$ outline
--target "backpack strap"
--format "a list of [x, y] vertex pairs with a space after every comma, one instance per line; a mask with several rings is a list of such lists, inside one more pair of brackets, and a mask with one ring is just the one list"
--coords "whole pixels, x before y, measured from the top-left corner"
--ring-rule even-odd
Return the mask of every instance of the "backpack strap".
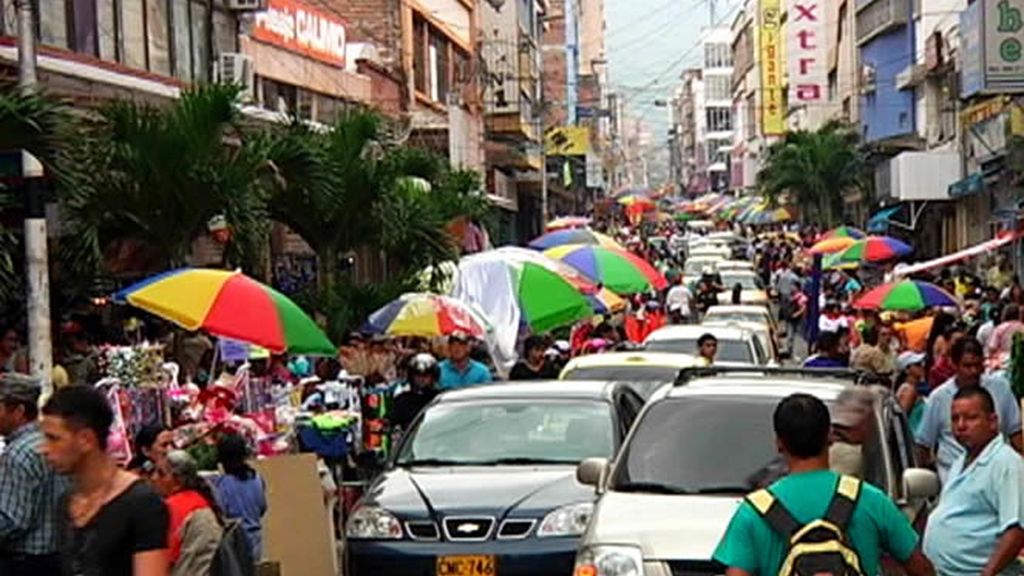
[[746, 500], [771, 527], [788, 541], [803, 527], [792, 515], [777, 498], [766, 489], [762, 489], [747, 495]]
[[861, 491], [861, 481], [852, 476], [842, 475], [836, 486], [835, 492], [826, 513], [824, 519], [844, 532], [851, 518]]

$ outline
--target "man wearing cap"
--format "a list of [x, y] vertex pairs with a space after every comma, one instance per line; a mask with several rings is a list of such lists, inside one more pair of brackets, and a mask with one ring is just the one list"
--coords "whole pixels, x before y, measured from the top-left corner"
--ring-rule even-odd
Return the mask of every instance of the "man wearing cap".
[[864, 469], [862, 447], [867, 441], [873, 429], [870, 416], [873, 410], [874, 394], [866, 388], [849, 388], [842, 391], [837, 399], [832, 416], [833, 432], [832, 430], [833, 441], [829, 450], [830, 467], [833, 472], [863, 478]]
[[924, 412], [924, 396], [927, 391], [927, 383], [925, 377], [925, 365], [926, 355], [920, 352], [904, 351], [897, 359], [897, 367], [900, 379], [896, 397], [908, 419], [910, 430], [913, 434], [920, 425]]
[[57, 551], [57, 533], [56, 522], [61, 499], [68, 486], [67, 479], [55, 473], [47, 464], [39, 450], [44, 440], [37, 421], [38, 411], [37, 405], [41, 390], [39, 380], [25, 376], [9, 374], [0, 377], [0, 435], [4, 436], [7, 446], [0, 458], [0, 574], [7, 576], [60, 574], [60, 563]]
[[455, 331], [448, 337], [448, 359], [439, 363], [440, 373], [439, 387], [442, 391], [491, 382], [493, 378], [488, 368], [483, 364], [470, 358], [471, 344], [471, 338], [467, 333], [460, 331]]

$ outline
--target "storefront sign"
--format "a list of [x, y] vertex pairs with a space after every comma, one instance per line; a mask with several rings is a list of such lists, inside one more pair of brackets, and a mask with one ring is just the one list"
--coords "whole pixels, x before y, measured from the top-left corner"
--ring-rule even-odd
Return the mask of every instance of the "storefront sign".
[[548, 156], [585, 156], [590, 150], [590, 131], [588, 127], [570, 126], [560, 126], [548, 130], [545, 135], [545, 151]]
[[256, 15], [253, 31], [253, 38], [331, 64], [344, 67], [345, 63], [346, 37], [345, 23], [339, 18], [324, 13], [293, 0], [269, 0], [267, 10]]
[[781, 24], [781, 0], [761, 0], [759, 38], [762, 84], [762, 132], [766, 135], [780, 135], [785, 132], [784, 117], [785, 113], [782, 92], [783, 80]]
[[1024, 0], [978, 0], [968, 5], [961, 15], [962, 96], [969, 97], [976, 94], [1019, 93], [1024, 92]]
[[789, 101], [791, 105], [819, 104], [827, 98], [828, 81], [825, 21], [825, 6], [823, 0], [787, 0], [788, 17], [786, 42], [787, 50], [786, 59], [788, 63]]

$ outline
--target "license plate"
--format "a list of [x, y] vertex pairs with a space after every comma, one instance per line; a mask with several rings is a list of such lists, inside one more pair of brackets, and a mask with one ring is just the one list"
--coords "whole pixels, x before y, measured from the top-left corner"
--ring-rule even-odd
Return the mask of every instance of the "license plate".
[[439, 556], [436, 561], [436, 576], [497, 576], [495, 556], [489, 555], [466, 555], [464, 556]]

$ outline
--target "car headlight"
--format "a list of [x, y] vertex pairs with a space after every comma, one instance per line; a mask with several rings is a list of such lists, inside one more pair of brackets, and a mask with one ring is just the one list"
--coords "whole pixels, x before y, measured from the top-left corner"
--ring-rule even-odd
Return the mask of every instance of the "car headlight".
[[545, 516], [537, 531], [537, 537], [579, 536], [583, 534], [592, 515], [594, 506], [592, 502], [587, 502], [567, 505], [554, 510]]
[[574, 570], [574, 576], [644, 576], [642, 551], [638, 548], [630, 546], [595, 546], [582, 549], [577, 555]]
[[395, 540], [403, 538], [403, 531], [399, 520], [390, 512], [378, 507], [367, 506], [356, 509], [349, 518], [346, 525], [346, 537], [352, 539], [374, 539]]

